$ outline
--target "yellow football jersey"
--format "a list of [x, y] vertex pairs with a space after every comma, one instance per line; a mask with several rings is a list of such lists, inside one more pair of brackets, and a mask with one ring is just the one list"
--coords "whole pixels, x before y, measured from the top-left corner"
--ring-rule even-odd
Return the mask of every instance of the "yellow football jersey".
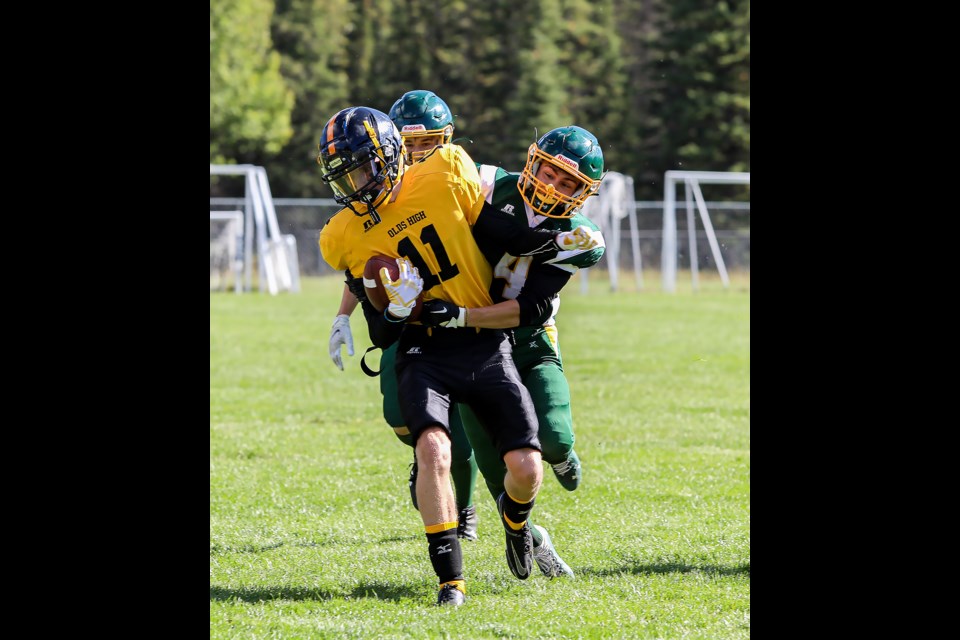
[[475, 163], [460, 145], [444, 145], [422, 161], [406, 168], [399, 187], [378, 209], [382, 221], [374, 226], [369, 216], [358, 216], [346, 207], [329, 219], [319, 235], [320, 250], [325, 261], [338, 272], [349, 270], [353, 277], [361, 277], [367, 259], [374, 254], [409, 258], [423, 279], [426, 299], [439, 298], [464, 307], [481, 307], [493, 304], [488, 290], [492, 277], [492, 269], [473, 239], [472, 230], [485, 200]]

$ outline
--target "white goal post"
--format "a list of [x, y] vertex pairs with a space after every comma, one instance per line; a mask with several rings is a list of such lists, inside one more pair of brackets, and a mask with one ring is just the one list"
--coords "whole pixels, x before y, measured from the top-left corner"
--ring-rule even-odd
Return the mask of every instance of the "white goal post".
[[[243, 246], [239, 249], [244, 291], [252, 291], [252, 263], [256, 251], [260, 291], [266, 289], [274, 296], [280, 291], [300, 292], [300, 278], [295, 236], [281, 234], [267, 177], [264, 167], [246, 164], [232, 165], [218, 165], [210, 164], [210, 175], [236, 175], [245, 177], [242, 232]], [[222, 212], [211, 212], [211, 222], [215, 221], [214, 214]]]
[[[621, 239], [621, 220], [627, 217], [631, 234], [631, 244], [635, 282], [637, 290], [643, 290], [642, 264], [637, 223], [633, 178], [618, 172], [610, 171], [605, 173], [597, 195], [587, 199], [582, 208], [582, 213], [599, 226], [606, 246], [605, 251], [611, 291], [618, 291]], [[581, 270], [581, 292], [586, 293], [588, 289], [587, 270]]]
[[675, 292], [677, 259], [678, 255], [676, 216], [676, 186], [678, 182], [684, 182], [691, 267], [691, 275], [693, 282], [693, 289], [697, 290], [698, 280], [698, 264], [693, 204], [695, 200], [720, 276], [725, 287], [729, 287], [729, 280], [726, 269], [704, 199], [699, 184], [750, 184], [750, 172], [683, 171], [671, 170], [664, 173], [663, 230], [663, 240], [661, 260], [663, 290], [670, 293]]

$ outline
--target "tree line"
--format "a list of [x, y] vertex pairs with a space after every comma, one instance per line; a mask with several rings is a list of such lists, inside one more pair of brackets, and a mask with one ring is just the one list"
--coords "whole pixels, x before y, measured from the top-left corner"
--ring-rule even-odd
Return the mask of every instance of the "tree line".
[[[749, 118], [750, 0], [485, 0], [481, 2], [458, 0], [210, 0], [210, 163], [248, 163], [266, 166], [274, 197], [332, 197], [320, 180], [316, 157], [322, 127], [337, 110], [356, 104], [386, 111], [408, 89], [430, 89], [446, 101], [455, 116], [455, 138], [476, 161], [521, 170], [530, 144], [549, 129], [569, 124], [581, 125], [596, 134], [604, 151], [606, 169], [633, 176], [637, 200], [661, 200], [665, 170], [749, 171]], [[748, 186], [728, 199], [750, 199]], [[222, 195], [212, 183], [211, 195]]]

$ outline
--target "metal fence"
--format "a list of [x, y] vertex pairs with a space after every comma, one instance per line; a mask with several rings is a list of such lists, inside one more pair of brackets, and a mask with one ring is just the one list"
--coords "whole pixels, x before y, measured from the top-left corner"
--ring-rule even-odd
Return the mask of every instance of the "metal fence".
[[[320, 254], [318, 242], [320, 229], [340, 208], [333, 199], [323, 198], [301, 199], [273, 198], [281, 234], [292, 234], [296, 239], [301, 276], [330, 275], [334, 271], [326, 264]], [[731, 272], [750, 271], [750, 202], [706, 202], [726, 269]], [[643, 270], [660, 270], [663, 229], [663, 201], [637, 201], [636, 206], [637, 234]], [[621, 244], [618, 267], [628, 272], [633, 269], [633, 256], [631, 246], [633, 235], [626, 217], [621, 220]], [[703, 271], [716, 270], [716, 265], [703, 228], [698, 226], [696, 232], [699, 269]], [[677, 215], [678, 250], [678, 269], [690, 269], [690, 260], [687, 254], [688, 236], [686, 216]], [[210, 198], [210, 211], [243, 210], [244, 198]], [[610, 269], [605, 256], [596, 268]]]

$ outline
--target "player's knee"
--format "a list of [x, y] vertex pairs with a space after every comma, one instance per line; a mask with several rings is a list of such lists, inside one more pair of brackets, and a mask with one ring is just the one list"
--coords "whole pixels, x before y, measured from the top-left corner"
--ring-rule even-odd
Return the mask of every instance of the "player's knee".
[[534, 449], [518, 449], [505, 453], [504, 460], [508, 470], [516, 483], [536, 490], [542, 482], [542, 458], [540, 452]]
[[423, 430], [417, 439], [416, 448], [417, 461], [421, 469], [430, 468], [449, 470], [451, 462], [451, 441], [445, 430], [439, 426], [432, 426]]

